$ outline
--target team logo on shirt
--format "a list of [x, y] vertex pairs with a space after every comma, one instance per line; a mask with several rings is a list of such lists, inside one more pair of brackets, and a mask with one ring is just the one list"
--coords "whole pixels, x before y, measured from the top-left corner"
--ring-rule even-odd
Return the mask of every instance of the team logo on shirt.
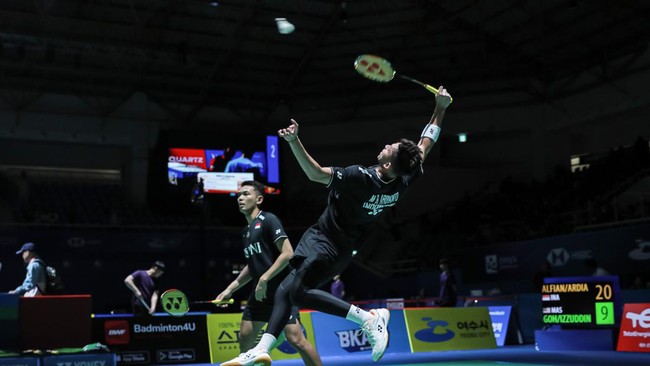
[[382, 195], [384, 194], [376, 195], [372, 195], [368, 201], [363, 203], [362, 208], [369, 210], [366, 214], [374, 216], [380, 214], [385, 208], [390, 207], [395, 205], [399, 199], [399, 192], [391, 195]]
[[248, 258], [256, 254], [261, 254], [262, 252], [261, 246], [260, 242], [250, 243], [244, 250], [245, 258]]

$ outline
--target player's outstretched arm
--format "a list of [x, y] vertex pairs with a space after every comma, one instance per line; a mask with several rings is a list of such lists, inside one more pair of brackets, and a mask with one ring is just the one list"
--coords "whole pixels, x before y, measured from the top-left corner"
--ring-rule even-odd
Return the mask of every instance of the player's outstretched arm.
[[422, 133], [418, 145], [422, 152], [422, 157], [424, 161], [438, 138], [445, 112], [451, 101], [451, 97], [447, 91], [443, 86], [440, 85], [438, 94], [436, 96], [436, 107], [432, 116]]
[[225, 290], [218, 294], [215, 300], [220, 301], [227, 300], [231, 298], [232, 294], [249, 282], [252, 278], [247, 264], [241, 271], [235, 280], [232, 281]]
[[286, 128], [278, 130], [279, 136], [285, 139], [288, 143], [293, 153], [302, 169], [310, 180], [324, 184], [329, 184], [332, 171], [330, 167], [324, 168], [310, 156], [298, 137], [298, 132], [299, 124], [293, 119], [291, 119], [292, 124]]

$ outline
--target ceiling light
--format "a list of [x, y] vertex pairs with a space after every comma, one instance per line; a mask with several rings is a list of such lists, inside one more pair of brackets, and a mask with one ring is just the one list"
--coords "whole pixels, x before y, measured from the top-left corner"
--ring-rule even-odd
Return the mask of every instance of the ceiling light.
[[295, 26], [291, 23], [285, 18], [275, 18], [275, 19], [277, 26], [278, 32], [281, 34], [288, 34], [292, 33], [295, 29]]

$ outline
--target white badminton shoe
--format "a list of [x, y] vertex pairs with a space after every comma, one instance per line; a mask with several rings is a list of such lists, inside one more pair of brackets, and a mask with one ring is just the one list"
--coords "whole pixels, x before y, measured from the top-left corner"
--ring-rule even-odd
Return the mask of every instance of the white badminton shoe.
[[369, 312], [374, 316], [362, 325], [362, 329], [366, 335], [372, 347], [372, 359], [376, 362], [380, 360], [384, 354], [388, 345], [389, 338], [388, 325], [390, 318], [390, 312], [386, 309], [373, 309]]
[[268, 353], [255, 348], [254, 348], [244, 353], [243, 353], [231, 360], [223, 363], [219, 366], [271, 366], [272, 360]]

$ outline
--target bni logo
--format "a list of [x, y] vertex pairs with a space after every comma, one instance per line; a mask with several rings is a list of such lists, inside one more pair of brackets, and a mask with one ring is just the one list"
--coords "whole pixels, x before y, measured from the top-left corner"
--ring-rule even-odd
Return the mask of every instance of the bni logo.
[[488, 274], [494, 274], [498, 273], [498, 256], [496, 255], [486, 255], [485, 258], [485, 272]]
[[130, 327], [128, 321], [124, 320], [109, 320], [104, 323], [105, 335], [106, 344], [111, 345], [128, 344], [130, 341]]

